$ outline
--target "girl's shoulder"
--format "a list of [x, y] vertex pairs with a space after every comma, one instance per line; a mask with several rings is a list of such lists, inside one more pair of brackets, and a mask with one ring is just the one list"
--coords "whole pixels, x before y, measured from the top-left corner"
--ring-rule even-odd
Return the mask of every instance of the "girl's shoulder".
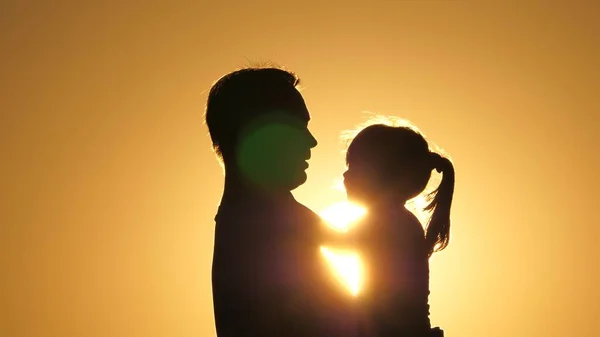
[[422, 225], [416, 216], [406, 209], [402, 208], [403, 209], [381, 211], [376, 214], [372, 214], [364, 219], [363, 223], [359, 226], [364, 229], [364, 234], [368, 234], [376, 236], [386, 236], [393, 240], [408, 238], [412, 240], [424, 239], [425, 233]]
[[389, 220], [387, 234], [391, 243], [406, 248], [420, 246], [425, 243], [425, 232], [423, 226], [415, 215], [409, 211], [403, 208], [395, 212], [393, 217]]

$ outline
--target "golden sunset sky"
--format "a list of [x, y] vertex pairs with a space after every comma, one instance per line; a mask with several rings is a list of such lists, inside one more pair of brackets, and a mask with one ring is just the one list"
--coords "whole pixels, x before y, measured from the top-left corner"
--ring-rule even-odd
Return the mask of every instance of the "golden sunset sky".
[[222, 190], [222, 171], [213, 154], [202, 116], [209, 87], [222, 75], [251, 61], [274, 61], [298, 73], [303, 83], [303, 94], [313, 118], [309, 126], [320, 143], [313, 151], [308, 182], [293, 194], [316, 212], [345, 197], [332, 187], [344, 171], [340, 133], [364, 121], [363, 110], [408, 118], [454, 158], [457, 174], [451, 244], [431, 260], [431, 320], [451, 337], [600, 336], [599, 202], [600, 82], [600, 1], [405, 1], [401, 0], [327, 1], [22, 1], [0, 1], [0, 271], [0, 337], [214, 337], [210, 278], [215, 214]]

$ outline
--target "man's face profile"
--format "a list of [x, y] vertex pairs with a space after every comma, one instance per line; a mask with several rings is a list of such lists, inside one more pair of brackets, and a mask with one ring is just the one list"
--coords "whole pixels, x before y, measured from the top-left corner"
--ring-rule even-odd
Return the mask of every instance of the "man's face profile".
[[270, 189], [279, 189], [292, 190], [303, 184], [308, 179], [305, 171], [308, 167], [307, 161], [310, 157], [310, 149], [318, 144], [308, 129], [309, 114], [305, 104], [298, 92], [294, 88], [295, 94], [281, 109], [275, 109], [262, 113], [249, 124], [241, 133], [237, 148], [237, 163], [242, 174], [252, 182]]

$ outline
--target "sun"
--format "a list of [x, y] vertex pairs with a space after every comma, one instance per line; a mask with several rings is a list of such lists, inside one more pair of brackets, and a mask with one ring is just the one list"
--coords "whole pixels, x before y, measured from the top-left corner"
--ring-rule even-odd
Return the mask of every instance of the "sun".
[[336, 203], [322, 210], [319, 215], [322, 217], [327, 224], [337, 230], [345, 232], [349, 230], [352, 226], [366, 214], [366, 209], [356, 204], [345, 201]]
[[321, 247], [321, 252], [331, 265], [338, 279], [350, 292], [352, 295], [357, 296], [360, 290], [363, 276], [362, 266], [359, 255], [356, 253], [335, 251], [327, 247]]
[[[338, 250], [332, 247], [321, 247], [321, 252], [330, 265], [335, 275], [340, 281], [349, 291], [352, 295], [357, 296], [359, 292], [364, 276], [362, 262], [358, 253]], [[320, 212], [320, 215], [329, 226], [342, 232], [347, 232], [359, 220], [366, 214], [366, 209], [350, 202], [341, 202], [331, 205]]]

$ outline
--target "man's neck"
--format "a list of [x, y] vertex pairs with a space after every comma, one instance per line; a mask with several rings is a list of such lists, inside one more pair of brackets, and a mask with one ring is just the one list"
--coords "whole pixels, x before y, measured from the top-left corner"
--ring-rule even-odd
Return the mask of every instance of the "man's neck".
[[231, 200], [234, 199], [246, 199], [251, 198], [271, 200], [275, 201], [288, 199], [289, 198], [294, 199], [290, 191], [283, 189], [276, 189], [270, 188], [249, 182], [239, 177], [239, 175], [235, 172], [225, 174], [225, 181], [223, 195], [223, 199]]

